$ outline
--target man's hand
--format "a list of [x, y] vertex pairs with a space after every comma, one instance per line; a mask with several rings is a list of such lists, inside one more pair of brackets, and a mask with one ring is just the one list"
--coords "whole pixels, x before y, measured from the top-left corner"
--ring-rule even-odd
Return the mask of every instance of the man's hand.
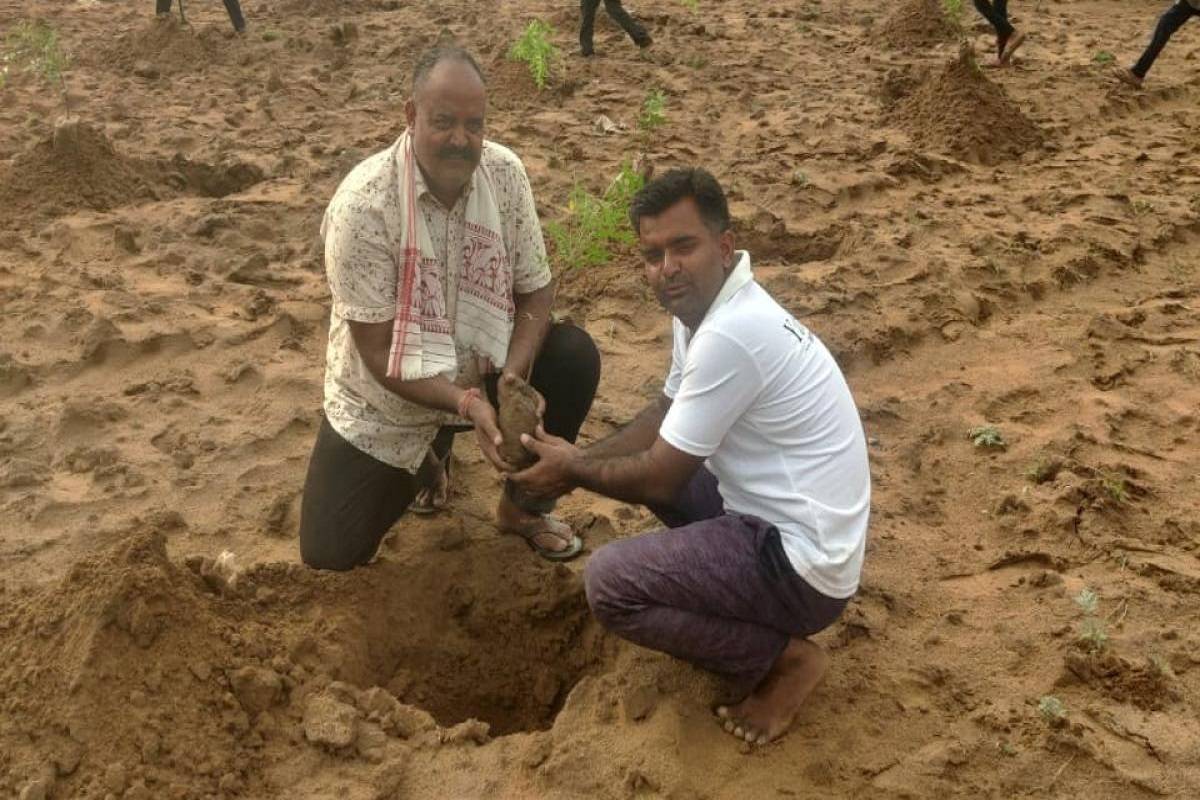
[[512, 472], [514, 467], [501, 456], [498, 449], [503, 440], [502, 435], [497, 424], [496, 410], [487, 400], [481, 397], [476, 397], [467, 408], [468, 419], [473, 423], [481, 452], [494, 468], [502, 472]]
[[538, 461], [526, 469], [511, 475], [509, 479], [533, 496], [557, 498], [576, 488], [570, 476], [571, 463], [582, 456], [582, 450], [564, 439], [550, 435], [539, 425], [535, 436], [522, 435], [522, 444], [538, 457]]

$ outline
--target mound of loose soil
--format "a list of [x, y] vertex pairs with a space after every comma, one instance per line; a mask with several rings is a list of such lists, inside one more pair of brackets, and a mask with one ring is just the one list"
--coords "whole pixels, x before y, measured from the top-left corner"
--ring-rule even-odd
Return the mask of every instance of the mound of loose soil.
[[52, 136], [14, 159], [8, 167], [0, 171], [0, 200], [10, 220], [38, 210], [64, 212], [85, 208], [105, 210], [139, 200], [155, 199], [157, 195], [138, 163], [116, 152], [102, 131], [86, 123], [68, 122], [59, 125]]
[[589, 617], [580, 579], [567, 570], [512, 558], [524, 548], [512, 540], [490, 539], [491, 552], [474, 564], [462, 555], [463, 531], [450, 529], [439, 550], [415, 564], [384, 563], [369, 571], [319, 573], [294, 564], [265, 564], [240, 573], [233, 558], [189, 558], [184, 566], [167, 559], [164, 534], [150, 530], [129, 535], [97, 559], [76, 563], [58, 585], [0, 595], [0, 794], [39, 783], [47, 797], [131, 797], [276, 796], [279, 763], [306, 759], [312, 747], [348, 759], [403, 764], [406, 749], [548, 727], [577, 680], [598, 664], [601, 639]]
[[939, 0], [907, 0], [898, 4], [883, 22], [882, 37], [889, 46], [903, 50], [914, 50], [926, 48], [938, 44], [954, 41], [960, 34], [959, 28], [947, 17]]
[[194, 29], [182, 24], [176, 16], [170, 15], [148, 21], [145, 26], [117, 37], [110, 45], [100, 51], [100, 63], [123, 72], [132, 71], [137, 64], [149, 65], [161, 75], [190, 71], [200, 71], [216, 61], [221, 48], [221, 32], [213, 28]]
[[949, 153], [963, 159], [988, 164], [1014, 157], [1042, 143], [1044, 137], [1039, 129], [1008, 96], [1003, 88], [990, 81], [979, 68], [972, 49], [964, 45], [958, 57], [941, 69], [927, 76], [910, 89], [894, 79], [889, 80], [883, 90], [884, 102], [892, 121], [907, 131], [919, 145]]
[[83, 209], [99, 211], [185, 194], [220, 198], [241, 191], [263, 180], [264, 172], [254, 164], [233, 160], [218, 165], [192, 161], [177, 154], [172, 160], [154, 161], [129, 158], [116, 151], [102, 131], [86, 123], [72, 121], [59, 124], [51, 137], [14, 159], [7, 168], [0, 170], [0, 200], [6, 211], [6, 224], [19, 224], [34, 214], [55, 216]]

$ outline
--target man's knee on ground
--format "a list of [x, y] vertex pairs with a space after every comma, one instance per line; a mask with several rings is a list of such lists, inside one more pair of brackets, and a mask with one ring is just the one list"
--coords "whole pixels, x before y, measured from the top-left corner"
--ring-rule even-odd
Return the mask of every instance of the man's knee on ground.
[[568, 372], [582, 380], [594, 380], [600, 373], [600, 353], [591, 336], [583, 329], [575, 325], [563, 324], [554, 327], [546, 339], [540, 357], [553, 362], [556, 366], [556, 372]]
[[347, 548], [338, 546], [333, 542], [322, 541], [320, 536], [312, 535], [305, 536], [303, 530], [300, 539], [300, 551], [302, 562], [308, 567], [320, 570], [343, 571], [349, 570], [366, 562], [353, 553]]
[[596, 551], [589, 559], [584, 570], [584, 584], [586, 597], [593, 614], [604, 627], [611, 629], [617, 626], [629, 607], [619, 591], [620, 579], [619, 543], [610, 543]]

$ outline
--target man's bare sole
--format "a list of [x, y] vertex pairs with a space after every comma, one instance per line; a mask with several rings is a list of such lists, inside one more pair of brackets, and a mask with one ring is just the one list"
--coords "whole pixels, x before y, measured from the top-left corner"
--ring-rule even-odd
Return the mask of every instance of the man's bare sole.
[[516, 507], [506, 496], [502, 496], [497, 509], [497, 525], [502, 532], [518, 535], [525, 539], [532, 549], [545, 559], [553, 561], [564, 561], [576, 557], [582, 550], [582, 541], [567, 524], [550, 514], [530, 514]]
[[767, 676], [746, 699], [732, 706], [718, 706], [716, 713], [726, 731], [744, 742], [760, 745], [774, 741], [787, 733], [802, 705], [824, 676], [828, 665], [828, 657], [820, 647], [809, 640], [793, 638], [775, 662]]

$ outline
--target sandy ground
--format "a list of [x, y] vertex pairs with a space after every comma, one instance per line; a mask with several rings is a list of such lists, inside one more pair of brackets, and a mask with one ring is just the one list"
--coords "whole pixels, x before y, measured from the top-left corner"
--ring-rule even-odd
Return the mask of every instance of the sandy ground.
[[[863, 0], [683, 2], [633, 0], [657, 41], [642, 54], [602, 19], [594, 61], [575, 56], [574, 1], [245, 0], [251, 33], [233, 39], [219, 2], [189, 2], [193, 30], [150, 20], [150, 4], [93, 0], [47, 4], [2, 1], [0, 27], [47, 13], [76, 57], [67, 86], [81, 125], [54, 129], [62, 105], [55, 92], [17, 75], [0, 94], [0, 794], [34, 797], [553, 798], [995, 797], [1135, 798], [1200, 796], [1200, 485], [1200, 26], [1184, 26], [1140, 93], [1113, 84], [1096, 55], [1135, 58], [1165, 2], [1082, 0], [1012, 6], [1031, 38], [1012, 70], [981, 70], [920, 1], [885, 9]], [[460, 441], [452, 514], [400, 523], [374, 566], [345, 575], [314, 574], [297, 564], [297, 499], [319, 415], [328, 298], [316, 234], [321, 211], [345, 171], [399, 134], [411, 59], [445, 31], [476, 50], [492, 75], [491, 135], [525, 158], [544, 219], [562, 219], [574, 180], [600, 191], [626, 158], [707, 164], [729, 188], [740, 241], [757, 259], [760, 280], [827, 342], [845, 368], [869, 433], [876, 502], [863, 587], [842, 621], [821, 636], [833, 668], [787, 740], [749, 753], [710, 720], [713, 681], [693, 669], [607, 637], [588, 616], [577, 563], [550, 566], [488, 523], [499, 485], [469, 441]], [[605, 435], [658, 391], [669, 354], [669, 323], [642, 286], [636, 258], [623, 251], [607, 266], [561, 276], [561, 306], [594, 335], [606, 361], [586, 439]], [[653, 526], [645, 511], [578, 493], [562, 506], [591, 548]], [[533, 16], [551, 21], [566, 55], [541, 94], [503, 52]], [[634, 125], [645, 91], [664, 90], [668, 124], [648, 135]], [[230, 587], [211, 561], [228, 548], [243, 572]], [[1005, 446], [975, 447], [968, 432], [992, 425]], [[988, 33], [968, 14], [967, 39], [990, 54]], [[1094, 622], [1075, 599], [1095, 591]], [[601, 113], [623, 127], [609, 134], [595, 126]]]

